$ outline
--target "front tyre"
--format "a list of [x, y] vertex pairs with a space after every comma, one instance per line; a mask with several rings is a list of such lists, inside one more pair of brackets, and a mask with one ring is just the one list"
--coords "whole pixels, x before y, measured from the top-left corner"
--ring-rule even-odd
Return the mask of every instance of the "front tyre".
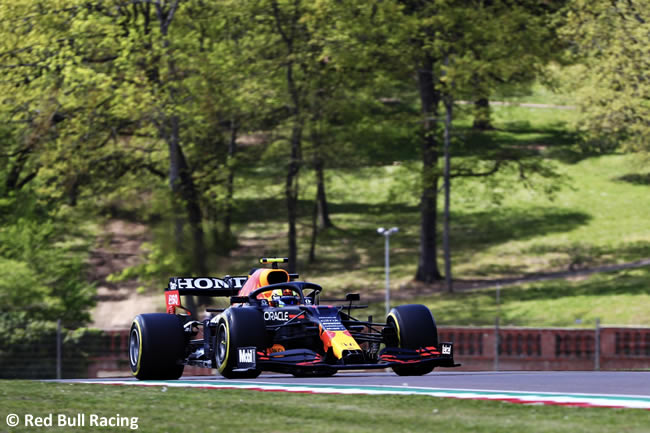
[[129, 342], [129, 355], [130, 367], [133, 375], [140, 380], [174, 380], [180, 378], [184, 369], [183, 361], [186, 342], [183, 326], [179, 317], [175, 315], [160, 313], [144, 314], [136, 316], [130, 329]]
[[238, 308], [227, 310], [219, 319], [216, 332], [216, 341], [214, 365], [222, 376], [229, 379], [245, 379], [258, 377], [262, 371], [258, 368], [237, 371], [238, 355], [238, 347], [255, 347], [257, 351], [266, 347], [266, 328], [262, 315], [255, 309]]
[[[387, 318], [387, 324], [394, 327], [397, 341], [391, 342], [400, 348], [411, 349], [415, 350], [420, 348], [433, 346], [438, 348], [438, 338], [437, 329], [434, 318], [430, 310], [426, 306], [417, 304], [411, 304], [398, 306], [392, 309]], [[402, 376], [417, 376], [430, 373], [434, 369], [434, 365], [420, 364], [418, 365], [399, 365], [391, 367], [396, 374]]]

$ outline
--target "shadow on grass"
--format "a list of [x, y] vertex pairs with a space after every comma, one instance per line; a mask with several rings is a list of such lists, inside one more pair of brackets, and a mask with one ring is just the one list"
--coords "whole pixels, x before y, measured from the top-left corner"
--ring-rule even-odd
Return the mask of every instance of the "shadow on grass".
[[483, 248], [513, 240], [525, 240], [543, 234], [564, 232], [573, 230], [589, 222], [591, 218], [590, 214], [564, 208], [533, 207], [525, 209], [498, 209], [487, 211], [468, 213], [452, 214], [452, 228], [451, 237], [456, 248], [467, 249]]
[[614, 179], [614, 180], [621, 181], [635, 185], [639, 185], [646, 186], [650, 185], [650, 173], [643, 174], [628, 174]]
[[[329, 202], [328, 209], [336, 225], [336, 214], [357, 215], [361, 218], [382, 218], [385, 222], [396, 218], [404, 225], [404, 218], [409, 218], [408, 224], [417, 223], [417, 220], [411, 221], [413, 217], [417, 218], [418, 207], [399, 203], [384, 203], [378, 204], [356, 203], [343, 203]], [[237, 200], [235, 211], [235, 220], [239, 223], [246, 223], [264, 221], [285, 223], [287, 219], [287, 208], [285, 198], [244, 199]], [[313, 200], [298, 200], [298, 211], [300, 219], [310, 219], [313, 211], [314, 204]], [[344, 231], [354, 233], [358, 229], [350, 228]], [[367, 230], [361, 229], [361, 233]]]
[[650, 257], [650, 242], [638, 241], [615, 246], [617, 247], [593, 245], [581, 242], [576, 242], [562, 246], [540, 244], [534, 245], [527, 250], [521, 253], [525, 255], [532, 255], [537, 256], [547, 254], [559, 254], [563, 256], [551, 264], [555, 267], [560, 266], [572, 271], [593, 267], [607, 263], [610, 264], [637, 260], [641, 257]]
[[[650, 276], [650, 266], [629, 270], [606, 272], [593, 275], [583, 281], [570, 281], [560, 278], [552, 280], [526, 283], [526, 287], [519, 284], [501, 287], [499, 296], [502, 307], [501, 316], [502, 324], [518, 326], [538, 326], [531, 322], [526, 309], [522, 312], [508, 307], [523, 302], [539, 303], [540, 308], [545, 308], [548, 302], [559, 300], [565, 302], [575, 297], [574, 308], [577, 312], [585, 302], [584, 297], [633, 296], [648, 294], [647, 283]], [[463, 291], [452, 294], [445, 293], [409, 300], [408, 302], [422, 303], [428, 305], [432, 310], [441, 325], [463, 325], [486, 326], [493, 325], [497, 310], [496, 302], [497, 288], [492, 288], [472, 291]], [[563, 319], [556, 323], [548, 323], [544, 326], [572, 326], [573, 324]], [[379, 311], [380, 303], [372, 306]], [[442, 311], [438, 305], [445, 305]]]
[[[598, 274], [578, 283], [570, 283], [563, 279], [554, 280], [536, 283], [529, 283], [531, 287], [521, 290], [515, 286], [501, 290], [501, 298], [505, 301], [525, 301], [548, 300], [570, 297], [620, 295], [624, 294], [633, 295], [648, 293], [647, 283], [650, 276], [650, 267], [631, 270], [615, 271]], [[490, 295], [496, 295], [496, 289], [486, 291]]]
[[595, 155], [583, 152], [576, 144], [580, 139], [579, 134], [559, 127], [539, 128], [534, 128], [521, 122], [514, 122], [501, 128], [489, 131], [475, 131], [469, 128], [463, 128], [454, 132], [455, 138], [452, 147], [452, 156], [457, 157], [479, 156], [485, 159], [495, 158], [506, 151], [511, 157], [514, 151], [520, 158], [530, 157], [542, 157], [559, 161], [568, 164], [575, 164]]
[[[316, 248], [316, 264], [306, 263], [311, 238], [311, 222], [314, 204], [312, 200], [300, 200], [298, 228], [299, 236], [299, 257], [305, 270], [312, 272], [334, 273], [361, 270], [370, 266], [382, 266], [384, 258], [384, 238], [375, 232], [379, 226], [399, 226], [402, 230], [391, 238], [391, 265], [412, 268], [417, 264], [419, 253], [420, 214], [418, 206], [401, 203], [370, 204], [359, 202], [329, 202], [329, 210], [336, 228], [319, 232]], [[589, 214], [566, 208], [539, 206], [525, 209], [511, 208], [495, 208], [478, 212], [451, 212], [451, 240], [454, 254], [461, 257], [508, 241], [529, 239], [542, 234], [568, 232], [588, 223], [591, 218]], [[287, 212], [285, 199], [281, 193], [272, 197], [238, 200], [233, 219], [244, 226], [255, 224], [263, 224], [258, 229], [280, 234], [286, 230]], [[286, 248], [286, 241], [279, 239], [272, 244], [281, 249]], [[500, 269], [510, 274], [521, 273], [521, 269]], [[500, 270], [489, 269], [486, 275]], [[440, 233], [437, 238], [442, 246]], [[441, 222], [443, 214], [438, 214]]]
[[[591, 216], [586, 213], [564, 208], [534, 207], [524, 209], [500, 208], [471, 213], [455, 212], [451, 214], [452, 239], [457, 248], [488, 246], [513, 240], [527, 239], [538, 235], [569, 231], [589, 222]], [[418, 227], [420, 219], [418, 206], [396, 203], [369, 204], [363, 203], [330, 203], [329, 208], [333, 221], [337, 225], [337, 215], [346, 217], [346, 227], [325, 233], [321, 240], [328, 240], [331, 236], [338, 239], [342, 235], [366, 243], [374, 243], [379, 238], [375, 229], [381, 225], [391, 224], [404, 227], [413, 226]], [[264, 221], [286, 223], [286, 207], [283, 199], [263, 199], [261, 200], [239, 200], [237, 208], [237, 221], [246, 223]], [[299, 203], [299, 210], [303, 220], [311, 215], [314, 202], [302, 199]], [[406, 247], [414, 241], [399, 235], [394, 237], [397, 246]], [[351, 225], [350, 217], [359, 219], [358, 225]]]
[[402, 203], [383, 203], [377, 204], [355, 203], [331, 203], [330, 208], [330, 212], [334, 214], [363, 214], [378, 217], [384, 217], [389, 218], [393, 216], [399, 216], [407, 214], [417, 213], [419, 210], [418, 206], [404, 204]]
[[479, 276], [489, 277], [497, 275], [512, 276], [516, 276], [525, 275], [528, 270], [528, 266], [524, 264], [519, 265], [503, 264], [487, 264], [479, 267], [472, 270], [472, 274]]
[[[387, 204], [370, 207], [360, 204], [342, 204], [333, 206], [333, 213], [358, 216], [358, 225], [350, 225], [355, 223], [347, 220], [345, 229], [336, 229], [327, 231], [320, 234], [317, 247], [318, 263], [314, 265], [313, 270], [331, 272], [342, 272], [360, 268], [370, 262], [381, 267], [384, 259], [384, 238], [376, 233], [376, 228], [391, 220], [396, 226], [419, 228], [419, 213], [417, 207], [397, 204], [392, 206]], [[523, 240], [537, 236], [541, 233], [555, 233], [573, 230], [589, 221], [591, 216], [584, 213], [562, 208], [539, 207], [525, 210], [513, 209], [496, 209], [488, 211], [469, 213], [453, 213], [451, 239], [454, 251], [457, 255], [471, 254], [494, 245], [514, 240]], [[419, 242], [418, 229], [407, 232], [401, 232], [391, 237], [391, 265], [408, 267], [417, 263]], [[506, 269], [521, 274], [522, 269]], [[367, 259], [364, 263], [362, 256]], [[440, 233], [438, 239], [441, 243]]]

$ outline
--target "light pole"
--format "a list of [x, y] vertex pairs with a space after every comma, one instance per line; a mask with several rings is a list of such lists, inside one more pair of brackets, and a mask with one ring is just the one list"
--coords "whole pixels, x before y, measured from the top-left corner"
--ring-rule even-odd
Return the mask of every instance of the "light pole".
[[381, 227], [377, 229], [377, 232], [385, 237], [385, 291], [386, 289], [385, 297], [385, 301], [386, 315], [388, 315], [390, 308], [390, 265], [389, 260], [390, 236], [395, 233], [397, 233], [399, 229], [397, 227], [393, 227], [388, 229]]

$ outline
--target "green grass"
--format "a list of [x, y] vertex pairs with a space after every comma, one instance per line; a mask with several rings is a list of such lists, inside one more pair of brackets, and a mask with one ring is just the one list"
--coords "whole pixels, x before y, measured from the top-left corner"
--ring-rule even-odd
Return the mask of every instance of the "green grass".
[[[543, 80], [537, 80], [528, 86], [506, 86], [502, 88], [495, 89], [494, 95], [492, 95], [491, 100], [501, 101], [535, 103], [562, 105], [575, 105], [575, 96], [566, 90], [567, 86], [562, 84], [562, 77], [566, 74], [565, 70], [557, 65], [548, 65], [545, 75], [546, 80], [559, 89], [555, 90], [548, 85], [544, 85]], [[564, 86], [564, 89], [559, 88]]]
[[0, 431], [22, 432], [31, 431], [128, 431], [129, 429], [87, 427], [76, 429], [16, 427], [8, 430], [4, 423], [7, 414], [16, 413], [23, 421], [25, 413], [40, 416], [54, 414], [54, 424], [58, 414], [73, 416], [79, 413], [94, 414], [105, 417], [120, 416], [137, 417], [138, 431], [164, 433], [196, 431], [209, 432], [408, 432], [441, 430], [457, 432], [587, 432], [592, 433], [629, 432], [647, 432], [648, 413], [642, 410], [619, 410], [600, 408], [571, 408], [544, 406], [528, 406], [497, 402], [444, 399], [421, 396], [357, 396], [290, 394], [249, 391], [130, 387], [45, 383], [22, 381], [2, 381], [0, 385], [0, 401], [2, 405], [0, 416]]
[[[499, 296], [500, 302], [498, 308], [496, 302], [497, 288], [492, 288], [459, 292], [454, 294], [438, 293], [393, 301], [393, 305], [404, 303], [421, 303], [427, 305], [433, 312], [438, 325], [492, 326], [498, 311], [501, 325], [509, 326], [562, 327], [584, 327], [593, 328], [598, 318], [603, 326], [626, 325], [650, 326], [650, 291], [647, 286], [650, 279], [650, 269], [637, 269], [596, 274], [589, 277], [570, 280], [561, 279], [501, 287]], [[367, 313], [381, 318], [384, 313], [384, 303], [379, 302], [371, 304], [367, 312], [363, 309], [363, 318]], [[394, 297], [400, 293], [393, 292]]]
[[633, 155], [624, 156], [615, 155], [587, 159], [573, 165], [571, 172], [571, 184], [558, 193], [553, 201], [529, 193], [523, 190], [516, 190], [505, 199], [495, 217], [492, 211], [477, 210], [482, 220], [481, 227], [470, 223], [470, 228], [480, 233], [479, 241], [474, 244], [475, 251], [468, 255], [460, 255], [456, 272], [462, 275], [495, 275], [495, 265], [503, 267], [501, 274], [513, 274], [565, 269], [571, 265], [595, 265], [601, 263], [618, 263], [650, 256], [650, 227], [647, 223], [647, 217], [650, 213], [650, 203], [646, 198], [649, 186], [632, 184], [620, 179], [635, 172], [635, 160]]

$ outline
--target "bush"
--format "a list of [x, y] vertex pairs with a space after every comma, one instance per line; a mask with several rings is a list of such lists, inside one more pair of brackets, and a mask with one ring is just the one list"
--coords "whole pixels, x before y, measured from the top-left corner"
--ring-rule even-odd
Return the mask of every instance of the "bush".
[[0, 315], [0, 378], [56, 378], [57, 320], [62, 320], [63, 377], [87, 376], [88, 360], [95, 347], [102, 347], [101, 332], [80, 328], [90, 320], [89, 309], [94, 303], [95, 288], [85, 280], [84, 263], [89, 244], [80, 233], [77, 222], [67, 219], [60, 207], [55, 210], [39, 201], [36, 195], [28, 190], [0, 197]]
[[[57, 323], [52, 321], [30, 320], [25, 313], [13, 313], [0, 316], [0, 368], [0, 378], [44, 379], [56, 377], [57, 355]], [[63, 328], [61, 332], [62, 350], [62, 378], [68, 378], [87, 377], [88, 367], [92, 357], [105, 355], [109, 347], [109, 337], [101, 330], [85, 328], [80, 328], [73, 330]]]
[[95, 288], [85, 280], [84, 263], [89, 244], [79, 231], [77, 223], [61, 216], [61, 212], [47, 212], [35, 197], [26, 192], [18, 195], [2, 199], [0, 203], [0, 292], [4, 303], [0, 304], [0, 313], [12, 311], [24, 311], [29, 313], [30, 320], [54, 321], [61, 319], [67, 327], [73, 328], [82, 326], [91, 320], [87, 310], [94, 305]]

